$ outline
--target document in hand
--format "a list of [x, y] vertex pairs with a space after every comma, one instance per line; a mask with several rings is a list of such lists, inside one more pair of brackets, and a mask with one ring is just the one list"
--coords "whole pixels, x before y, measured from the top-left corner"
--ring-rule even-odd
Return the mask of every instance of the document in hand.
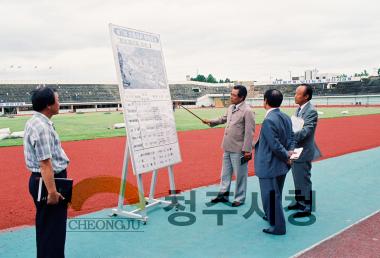
[[[65, 198], [64, 202], [71, 202], [72, 192], [73, 181], [72, 179], [62, 178], [54, 178], [57, 191], [58, 192]], [[41, 177], [37, 180], [38, 184], [38, 191], [37, 202], [47, 202], [47, 198], [48, 194], [47, 189], [43, 181], [42, 177]]]
[[292, 126], [293, 132], [297, 132], [301, 130], [302, 130], [302, 129], [304, 125], [304, 120], [302, 118], [294, 116], [291, 116]]
[[291, 155], [290, 159], [293, 160], [295, 160], [299, 158], [303, 150], [302, 146], [301, 148], [298, 148], [294, 149], [294, 151], [295, 153]]
[[240, 158], [241, 164], [242, 165], [252, 159], [252, 157], [247, 160], [246, 160], [244, 155], [243, 154]]

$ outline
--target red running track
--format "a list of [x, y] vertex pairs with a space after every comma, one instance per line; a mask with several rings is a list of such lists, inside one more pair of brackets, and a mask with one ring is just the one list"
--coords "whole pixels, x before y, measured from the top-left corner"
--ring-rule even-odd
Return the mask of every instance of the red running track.
[[299, 256], [299, 258], [307, 258], [311, 257], [315, 258], [336, 257], [361, 257], [374, 258], [379, 257], [380, 251], [380, 230], [379, 232], [380, 224], [380, 214], [379, 212], [359, 223], [352, 226], [341, 233], [323, 242]]
[[[179, 139], [183, 162], [174, 166], [175, 180], [177, 189], [185, 190], [207, 185], [219, 183], [222, 151], [220, 147], [224, 128], [179, 132]], [[1, 180], [0, 195], [0, 229], [34, 223], [35, 209], [31, 198], [28, 192], [28, 185], [29, 173], [25, 167], [22, 146], [0, 148], [0, 176]], [[317, 142], [324, 155], [323, 159], [380, 146], [380, 115], [361, 116], [320, 120], [316, 133]], [[125, 141], [124, 137], [68, 142], [64, 142], [63, 146], [71, 161], [68, 171], [70, 177], [79, 182], [84, 179], [103, 175], [108, 176], [120, 177], [122, 166]], [[73, 216], [98, 210], [108, 207], [116, 207], [118, 195], [110, 193], [99, 193], [89, 198], [84, 204], [81, 211], [70, 210], [68, 215]], [[169, 187], [169, 181], [166, 171], [161, 171], [158, 176], [156, 192], [156, 197], [167, 195]], [[149, 190], [151, 173], [143, 175], [145, 192]], [[137, 185], [130, 166], [129, 171], [128, 182]], [[253, 163], [249, 162], [249, 174], [254, 175]], [[258, 126], [255, 135], [256, 140], [260, 126]]]

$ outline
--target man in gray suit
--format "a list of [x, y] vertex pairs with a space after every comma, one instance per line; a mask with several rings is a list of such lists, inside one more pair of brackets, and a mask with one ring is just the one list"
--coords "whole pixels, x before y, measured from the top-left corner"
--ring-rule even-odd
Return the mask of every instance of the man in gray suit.
[[232, 89], [230, 97], [231, 105], [229, 106], [225, 115], [219, 118], [210, 120], [204, 119], [203, 123], [207, 124], [212, 127], [217, 125], [226, 123], [222, 147], [224, 151], [223, 158], [223, 166], [221, 176], [220, 190], [218, 196], [210, 202], [214, 203], [223, 202], [228, 202], [231, 181], [233, 172], [235, 172], [236, 178], [235, 197], [232, 206], [237, 207], [241, 205], [245, 202], [246, 194], [248, 170], [248, 162], [242, 163], [242, 159], [246, 161], [250, 160], [252, 156], [251, 152], [253, 143], [253, 137], [255, 126], [254, 116], [250, 107], [244, 102], [247, 95], [247, 91], [245, 87], [241, 85], [237, 85]]
[[255, 156], [254, 163], [255, 173], [259, 180], [262, 202], [265, 214], [263, 219], [268, 221], [272, 227], [262, 230], [265, 233], [276, 235], [284, 235], [286, 232], [286, 227], [284, 213], [282, 203], [282, 191], [286, 175], [290, 168], [290, 157], [293, 153], [294, 143], [291, 120], [287, 115], [279, 110], [283, 97], [282, 93], [276, 89], [266, 90], [264, 97], [264, 107], [267, 111], [261, 129], [259, 138], [255, 145]]
[[320, 157], [321, 154], [315, 142], [315, 132], [318, 120], [318, 114], [314, 107], [310, 102], [312, 98], [313, 90], [311, 86], [306, 84], [303, 84], [297, 87], [295, 95], [295, 103], [299, 105], [296, 111], [296, 116], [302, 118], [304, 122], [303, 128], [299, 131], [295, 133], [295, 138], [296, 148], [304, 147], [300, 157], [292, 163], [292, 171], [296, 195], [296, 203], [287, 207], [290, 210], [300, 210], [292, 216], [296, 218], [310, 216], [312, 209], [312, 190], [311, 173], [310, 173], [312, 166], [311, 161]]

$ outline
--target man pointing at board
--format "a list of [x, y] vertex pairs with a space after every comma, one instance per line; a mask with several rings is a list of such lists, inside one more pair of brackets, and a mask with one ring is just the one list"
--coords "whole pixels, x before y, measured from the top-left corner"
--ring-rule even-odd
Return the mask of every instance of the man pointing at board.
[[244, 204], [246, 196], [248, 169], [248, 162], [252, 157], [253, 136], [255, 129], [254, 115], [249, 106], [244, 102], [247, 95], [247, 89], [241, 85], [233, 86], [230, 97], [231, 103], [227, 110], [226, 114], [222, 117], [210, 120], [203, 119], [203, 123], [213, 127], [217, 125], [226, 123], [222, 147], [224, 151], [223, 156], [223, 162], [221, 174], [220, 190], [216, 198], [211, 200], [212, 203], [224, 202], [228, 202], [228, 196], [229, 196], [232, 174], [235, 173], [236, 177], [235, 195], [232, 205], [234, 208]]

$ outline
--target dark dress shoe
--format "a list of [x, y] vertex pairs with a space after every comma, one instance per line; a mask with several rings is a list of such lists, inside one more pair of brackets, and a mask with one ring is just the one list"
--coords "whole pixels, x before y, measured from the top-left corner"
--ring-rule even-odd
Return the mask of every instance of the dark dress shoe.
[[222, 203], [228, 202], [228, 199], [224, 197], [219, 196], [211, 200], [211, 203], [215, 203], [224, 202]]
[[238, 201], [234, 201], [231, 206], [234, 207], [238, 207], [244, 204], [244, 203]]
[[301, 212], [297, 212], [293, 214], [293, 218], [299, 218], [311, 216], [311, 212], [309, 211], [299, 211]]
[[297, 203], [293, 205], [290, 205], [286, 208], [289, 210], [303, 210], [305, 207], [297, 202]]
[[263, 232], [268, 234], [277, 235], [285, 235], [285, 232], [279, 232], [272, 230], [274, 229], [269, 228], [267, 229], [263, 229]]

